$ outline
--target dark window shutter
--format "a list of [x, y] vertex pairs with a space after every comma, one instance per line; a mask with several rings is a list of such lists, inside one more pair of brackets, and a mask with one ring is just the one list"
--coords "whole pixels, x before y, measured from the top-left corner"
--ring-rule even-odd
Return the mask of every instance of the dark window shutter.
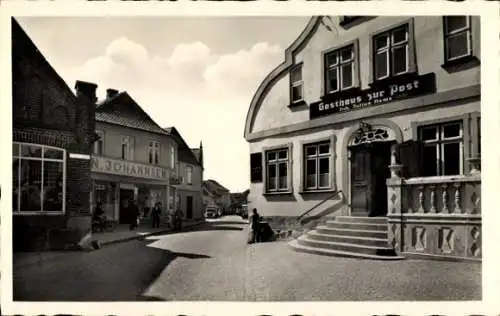
[[399, 154], [400, 162], [403, 166], [403, 168], [401, 176], [404, 178], [419, 177], [421, 174], [422, 149], [421, 151], [422, 146], [420, 141], [409, 140], [403, 143], [399, 144]]
[[251, 181], [252, 183], [257, 182], [262, 182], [263, 175], [261, 174], [263, 173], [262, 166], [262, 153], [253, 153], [250, 155]]

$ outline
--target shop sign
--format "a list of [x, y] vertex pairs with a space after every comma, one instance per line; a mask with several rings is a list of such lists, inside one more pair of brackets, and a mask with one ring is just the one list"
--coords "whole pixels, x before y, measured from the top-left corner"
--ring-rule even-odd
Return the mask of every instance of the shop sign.
[[400, 77], [384, 85], [379, 85], [360, 91], [337, 93], [326, 97], [321, 101], [310, 104], [310, 118], [312, 119], [323, 116], [337, 113], [350, 111], [383, 104], [398, 100], [406, 99], [435, 92], [436, 88], [435, 73], [429, 73], [421, 76]]
[[91, 161], [91, 172], [107, 173], [117, 175], [162, 180], [167, 180], [167, 170], [161, 167], [154, 166], [131, 162], [127, 161], [117, 160], [104, 157], [96, 156], [92, 156]]

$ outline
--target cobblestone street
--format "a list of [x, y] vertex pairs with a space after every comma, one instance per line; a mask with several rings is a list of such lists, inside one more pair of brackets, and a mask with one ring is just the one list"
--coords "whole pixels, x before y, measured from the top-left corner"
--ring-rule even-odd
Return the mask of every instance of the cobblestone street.
[[45, 301], [49, 300], [68, 301], [80, 301], [85, 300], [106, 301], [157, 300], [270, 301], [407, 300], [481, 300], [481, 264], [422, 260], [376, 261], [321, 256], [294, 252], [283, 242], [246, 245], [247, 227], [239, 217], [225, 217], [178, 233], [160, 236], [108, 246], [90, 253], [78, 253], [45, 263], [19, 268], [14, 271], [14, 300]]

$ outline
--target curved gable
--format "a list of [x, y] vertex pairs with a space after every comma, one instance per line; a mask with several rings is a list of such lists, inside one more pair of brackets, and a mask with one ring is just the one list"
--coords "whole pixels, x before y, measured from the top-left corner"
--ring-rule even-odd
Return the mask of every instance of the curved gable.
[[247, 114], [244, 133], [244, 136], [247, 140], [253, 125], [257, 111], [262, 103], [263, 99], [283, 73], [289, 70], [294, 61], [294, 53], [299, 49], [305, 45], [315, 31], [322, 18], [321, 16], [313, 16], [310, 20], [302, 32], [297, 38], [285, 51], [285, 59], [282, 63], [269, 73], [261, 83], [253, 97]]

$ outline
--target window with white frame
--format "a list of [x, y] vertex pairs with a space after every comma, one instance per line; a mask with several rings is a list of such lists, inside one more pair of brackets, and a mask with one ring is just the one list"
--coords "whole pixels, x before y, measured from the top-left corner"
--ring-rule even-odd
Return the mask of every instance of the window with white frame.
[[170, 146], [170, 165], [172, 169], [175, 169], [175, 148], [174, 146]]
[[291, 95], [291, 102], [294, 103], [299, 102], [303, 100], [303, 90], [302, 69], [302, 65], [300, 64], [301, 65], [297, 65], [293, 68], [292, 69], [290, 73]]
[[15, 214], [30, 213], [63, 213], [65, 209], [66, 159], [66, 153], [64, 149], [42, 145], [22, 143], [13, 143], [13, 188], [13, 211]]
[[325, 59], [325, 93], [334, 93], [339, 91], [348, 89], [353, 87], [354, 83], [354, 62], [355, 62], [353, 45], [350, 45], [341, 49], [327, 53], [324, 57]]
[[466, 16], [448, 16], [444, 18], [444, 39], [445, 57], [445, 61], [450, 61], [469, 56], [472, 54], [472, 43], [470, 17]]
[[190, 166], [186, 166], [186, 181], [188, 185], [191, 185], [192, 183], [192, 176], [193, 168]]
[[409, 44], [409, 28], [408, 24], [405, 24], [389, 31], [376, 35], [373, 39], [374, 54], [373, 58], [374, 66], [374, 79], [378, 80], [407, 73], [410, 67]]
[[332, 170], [330, 162], [331, 158], [330, 141], [313, 144], [304, 145], [304, 171], [305, 175], [304, 180], [304, 188], [307, 190], [318, 190], [331, 188], [331, 174]]
[[104, 151], [104, 133], [105, 132], [97, 130], [96, 133], [98, 138], [97, 139], [94, 143], [94, 146], [93, 151], [95, 155], [103, 155]]
[[150, 141], [149, 144], [149, 163], [152, 164], [157, 164], [159, 163], [160, 147], [160, 143], [157, 141]]
[[289, 154], [288, 149], [281, 149], [277, 150], [266, 151], [266, 184], [266, 188], [267, 192], [272, 192], [289, 191], [288, 183], [289, 171]]
[[458, 175], [463, 173], [463, 129], [461, 120], [442, 124], [423, 126], [419, 128], [419, 138], [423, 145], [422, 153], [423, 171], [423, 176], [433, 176]]
[[134, 158], [134, 138], [130, 136], [124, 136], [122, 137], [121, 154], [121, 158], [125, 160], [133, 160]]

